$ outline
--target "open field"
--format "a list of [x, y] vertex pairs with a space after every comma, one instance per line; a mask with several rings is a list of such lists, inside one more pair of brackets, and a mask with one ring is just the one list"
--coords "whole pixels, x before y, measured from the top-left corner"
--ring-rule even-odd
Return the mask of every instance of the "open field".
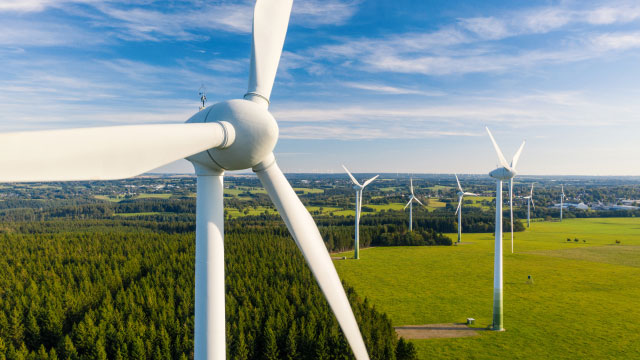
[[[144, 199], [148, 198], [161, 199], [169, 199], [173, 194], [166, 193], [158, 194], [142, 193], [130, 198], [133, 199]], [[119, 202], [126, 199], [125, 196], [116, 196], [98, 195], [94, 195], [94, 198], [97, 199], [104, 200], [112, 202]]]
[[[505, 332], [486, 331], [475, 337], [446, 339], [410, 340], [417, 346], [421, 359], [439, 358], [568, 359], [640, 358], [640, 309], [637, 301], [640, 293], [640, 218], [599, 218], [595, 219], [573, 219], [562, 222], [535, 222], [530, 232], [516, 233], [515, 254], [510, 254], [510, 242], [505, 235], [504, 250], [504, 310]], [[491, 323], [492, 309], [493, 249], [493, 234], [463, 234], [465, 245], [449, 247], [399, 247], [362, 249], [361, 260], [335, 261], [341, 277], [392, 319], [394, 326], [464, 322], [467, 317], [475, 317], [477, 327], [486, 327]], [[533, 276], [534, 284], [527, 283], [527, 275]]]

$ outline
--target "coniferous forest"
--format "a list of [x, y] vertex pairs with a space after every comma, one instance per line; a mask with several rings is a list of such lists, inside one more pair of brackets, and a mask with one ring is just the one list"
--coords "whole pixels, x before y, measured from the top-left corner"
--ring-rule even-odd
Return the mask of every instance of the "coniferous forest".
[[[0, 310], [0, 359], [193, 359], [194, 258], [195, 246], [193, 197], [170, 199], [133, 199], [112, 203], [81, 196], [76, 199], [71, 195], [48, 199], [49, 193], [34, 199], [17, 199], [5, 196], [0, 202]], [[352, 359], [352, 354], [336, 320], [298, 249], [278, 217], [265, 215], [227, 219], [225, 239], [227, 349], [228, 359]], [[390, 320], [344, 284], [372, 359], [412, 359], [416, 356], [412, 344], [397, 338]]]

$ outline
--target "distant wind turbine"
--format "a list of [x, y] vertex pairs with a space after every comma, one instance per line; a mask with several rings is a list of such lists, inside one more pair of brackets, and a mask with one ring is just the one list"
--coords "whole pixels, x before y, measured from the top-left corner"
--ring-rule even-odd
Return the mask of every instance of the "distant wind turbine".
[[[511, 252], [514, 253], [514, 240], [513, 207], [513, 179], [515, 176], [515, 172], [513, 177], [509, 180], [509, 192], [510, 212], [511, 234]], [[520, 147], [514, 156], [511, 164], [511, 168], [515, 171], [517, 161], [519, 158], [524, 146], [526, 141], [523, 142]]]
[[527, 200], [527, 226], [529, 229], [530, 225], [530, 212], [531, 206], [532, 204], [535, 211], [535, 205], [533, 199], [533, 188], [534, 184], [532, 182], [531, 186], [530, 195], [522, 198]]
[[561, 196], [560, 217], [560, 221], [562, 221], [563, 217], [563, 202], [565, 197], [566, 197], [564, 192], [563, 185], [561, 185]]
[[515, 166], [521, 153], [522, 145], [514, 157], [510, 166], [488, 128], [486, 128], [498, 157], [499, 162], [501, 166], [489, 173], [490, 176], [496, 179], [497, 186], [496, 195], [495, 243], [494, 266], [494, 287], [493, 310], [493, 320], [492, 329], [500, 331], [503, 330], [503, 273], [502, 256], [503, 252], [502, 235], [502, 182], [513, 178], [516, 174]]
[[355, 259], [359, 259], [359, 225], [360, 215], [362, 203], [362, 194], [365, 187], [376, 179], [380, 175], [377, 175], [370, 179], [365, 181], [362, 185], [358, 182], [355, 178], [343, 164], [342, 166], [349, 176], [354, 184], [354, 188], [356, 191], [356, 200], [355, 223], [355, 233], [354, 256]]
[[459, 199], [458, 206], [456, 212], [458, 216], [458, 241], [456, 242], [460, 243], [461, 241], [461, 208], [464, 196], [480, 196], [477, 194], [468, 192], [464, 192], [461, 186], [458, 178], [456, 174], [453, 175], [455, 175], [458, 187], [458, 194], [457, 192]]
[[412, 205], [413, 201], [417, 201], [420, 205], [424, 206], [417, 198], [414, 194], [414, 191], [412, 183], [412, 178], [410, 178], [410, 188], [411, 194], [410, 198], [408, 202], [405, 206], [404, 208], [405, 210], [408, 206], [409, 208], [409, 216], [410, 214], [409, 223], [409, 231], [412, 231]]

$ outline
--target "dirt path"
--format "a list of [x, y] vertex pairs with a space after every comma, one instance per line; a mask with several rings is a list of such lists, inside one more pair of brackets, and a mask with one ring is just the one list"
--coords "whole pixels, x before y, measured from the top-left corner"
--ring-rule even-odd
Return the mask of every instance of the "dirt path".
[[419, 339], [442, 338], [452, 338], [476, 336], [480, 331], [484, 331], [484, 329], [475, 328], [471, 328], [464, 324], [450, 323], [446, 324], [409, 325], [394, 327], [398, 335], [406, 339]]

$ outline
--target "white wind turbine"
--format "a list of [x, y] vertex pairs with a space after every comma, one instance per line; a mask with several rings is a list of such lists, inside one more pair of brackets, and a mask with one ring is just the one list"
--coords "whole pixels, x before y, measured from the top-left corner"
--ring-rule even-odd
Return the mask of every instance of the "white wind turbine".
[[495, 240], [494, 269], [494, 287], [493, 310], [493, 320], [492, 329], [501, 331], [503, 328], [503, 273], [502, 256], [503, 252], [502, 235], [502, 182], [513, 178], [516, 174], [515, 166], [521, 153], [523, 146], [521, 146], [514, 156], [510, 166], [507, 161], [488, 128], [486, 128], [496, 152], [501, 166], [489, 173], [491, 177], [495, 178], [497, 183], [496, 198]]
[[354, 188], [356, 191], [356, 201], [355, 224], [355, 233], [354, 256], [355, 259], [359, 259], [359, 224], [362, 202], [362, 194], [365, 187], [376, 179], [380, 175], [377, 175], [370, 179], [365, 181], [362, 185], [358, 182], [355, 178], [343, 164], [342, 166], [349, 176], [354, 184]]
[[458, 187], [458, 194], [457, 192], [459, 199], [458, 206], [456, 212], [458, 216], [458, 241], [456, 242], [460, 243], [461, 241], [461, 208], [464, 196], [480, 196], [477, 194], [468, 192], [464, 192], [460, 184], [457, 174], [453, 174], [455, 175]]
[[226, 101], [210, 106], [195, 114], [184, 124], [144, 125], [10, 133], [0, 134], [0, 182], [107, 180], [131, 177], [183, 158], [193, 162], [197, 177], [196, 230], [194, 359], [225, 359], [225, 310], [223, 174], [225, 170], [252, 169], [261, 181], [305, 258], [339, 323], [357, 359], [369, 359], [368, 354], [356, 321], [340, 280], [316, 225], [279, 168], [272, 153], [278, 138], [278, 125], [268, 109], [269, 100], [285, 38], [293, 0], [257, 0], [254, 10], [252, 47], [248, 90], [243, 99]]
[[560, 217], [560, 221], [562, 221], [563, 217], [563, 204], [564, 198], [566, 198], [563, 187], [563, 185], [561, 185], [561, 196]]
[[[513, 203], [513, 179], [515, 176], [515, 172], [514, 175], [509, 181], [509, 198], [510, 210], [511, 244], [511, 252], [514, 253], [514, 236]], [[523, 141], [520, 147], [514, 156], [511, 164], [511, 168], [515, 171], [516, 164], [521, 152], [522, 151], [526, 141]]]
[[409, 207], [409, 216], [410, 214], [409, 223], [409, 231], [412, 231], [412, 205], [413, 201], [417, 201], [420, 205], [424, 206], [418, 199], [414, 194], [414, 191], [412, 183], [412, 178], [410, 178], [410, 188], [411, 194], [410, 198], [408, 202], [405, 206], [404, 209], [406, 210], [407, 207]]
[[530, 194], [531, 195], [522, 197], [522, 198], [527, 200], [527, 225], [528, 229], [530, 226], [530, 214], [531, 206], [532, 204], [535, 211], [535, 205], [533, 199], [533, 188], [534, 184], [532, 182], [531, 187]]

